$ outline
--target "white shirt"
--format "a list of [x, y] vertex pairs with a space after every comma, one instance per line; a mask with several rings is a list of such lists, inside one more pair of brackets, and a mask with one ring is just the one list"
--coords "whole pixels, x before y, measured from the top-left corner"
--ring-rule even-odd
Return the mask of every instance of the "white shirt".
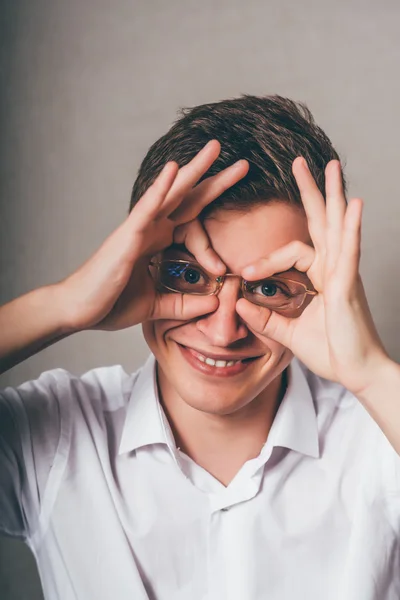
[[156, 395], [154, 357], [150, 357], [143, 369], [134, 374], [126, 374], [121, 366], [97, 368], [77, 378], [62, 368], [45, 372], [36, 380], [2, 391], [0, 408], [0, 532], [26, 541], [35, 555], [46, 599], [50, 600], [400, 600], [400, 458], [358, 400], [340, 386], [317, 377], [294, 359], [289, 368], [289, 385], [260, 456], [245, 463], [227, 488], [176, 448], [170, 427]]

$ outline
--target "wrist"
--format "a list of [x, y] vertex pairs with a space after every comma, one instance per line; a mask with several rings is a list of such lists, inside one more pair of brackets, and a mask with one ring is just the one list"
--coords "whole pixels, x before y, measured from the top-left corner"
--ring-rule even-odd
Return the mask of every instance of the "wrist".
[[39, 294], [36, 301], [48, 310], [49, 325], [54, 333], [58, 335], [68, 335], [79, 332], [81, 330], [74, 324], [71, 308], [68, 304], [64, 289], [60, 283], [55, 283], [36, 290]]
[[390, 358], [390, 357], [386, 355], [376, 362], [376, 366], [369, 371], [369, 383], [365, 387], [354, 394], [363, 404], [367, 404], [376, 400], [386, 389], [391, 388], [395, 385], [398, 385], [399, 393], [400, 395], [400, 365]]

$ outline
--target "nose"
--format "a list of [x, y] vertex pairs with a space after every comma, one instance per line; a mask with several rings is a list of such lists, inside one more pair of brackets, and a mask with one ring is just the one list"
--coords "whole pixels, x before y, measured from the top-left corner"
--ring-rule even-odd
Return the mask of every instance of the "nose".
[[197, 321], [197, 327], [199, 331], [205, 335], [212, 346], [219, 347], [227, 347], [238, 341], [246, 338], [249, 334], [249, 330], [236, 311], [236, 303], [240, 295], [240, 279], [235, 277], [227, 277], [224, 282], [222, 287], [218, 294], [219, 304], [217, 310], [203, 317]]

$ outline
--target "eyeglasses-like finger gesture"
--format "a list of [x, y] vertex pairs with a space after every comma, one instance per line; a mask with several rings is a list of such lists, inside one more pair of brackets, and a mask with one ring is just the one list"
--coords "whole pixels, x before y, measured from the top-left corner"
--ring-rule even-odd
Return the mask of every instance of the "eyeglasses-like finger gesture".
[[293, 162], [293, 173], [299, 188], [313, 247], [301, 242], [292, 242], [243, 270], [243, 277], [254, 280], [293, 268], [306, 273], [318, 294], [297, 319], [291, 319], [261, 307], [254, 306], [242, 299], [238, 300], [237, 311], [258, 337], [272, 338], [286, 346], [315, 373], [323, 377], [340, 383], [355, 394], [369, 385], [372, 375], [388, 357], [376, 330], [367, 301], [359, 272], [361, 232], [362, 200], [354, 197], [347, 205], [342, 185], [340, 161], [330, 161], [325, 169], [326, 183], [326, 202], [309, 170], [306, 162], [301, 156]]

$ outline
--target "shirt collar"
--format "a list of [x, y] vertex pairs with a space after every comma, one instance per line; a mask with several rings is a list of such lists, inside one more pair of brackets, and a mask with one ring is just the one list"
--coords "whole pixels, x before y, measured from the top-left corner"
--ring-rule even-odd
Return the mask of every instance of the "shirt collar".
[[[304, 372], [297, 359], [293, 359], [288, 368], [288, 387], [275, 417], [268, 439], [269, 445], [285, 447], [316, 458], [320, 456], [317, 419], [312, 395]], [[177, 450], [172, 431], [159, 400], [156, 378], [156, 364], [155, 357], [151, 354], [139, 373], [128, 404], [118, 454], [123, 454], [144, 446], [159, 443], [166, 444], [176, 459]]]
[[285, 447], [306, 455], [316, 458], [320, 457], [318, 423], [313, 397], [306, 377], [304, 365], [294, 358], [288, 367], [288, 386], [284, 397], [280, 405], [271, 428], [268, 440], [271, 447], [277, 446]]
[[143, 446], [159, 443], [167, 444], [172, 450], [176, 452], [176, 445], [170, 427], [158, 398], [158, 391], [156, 377], [156, 363], [154, 355], [151, 354], [142, 368], [134, 385], [128, 405], [119, 448], [118, 454], [129, 452]]

